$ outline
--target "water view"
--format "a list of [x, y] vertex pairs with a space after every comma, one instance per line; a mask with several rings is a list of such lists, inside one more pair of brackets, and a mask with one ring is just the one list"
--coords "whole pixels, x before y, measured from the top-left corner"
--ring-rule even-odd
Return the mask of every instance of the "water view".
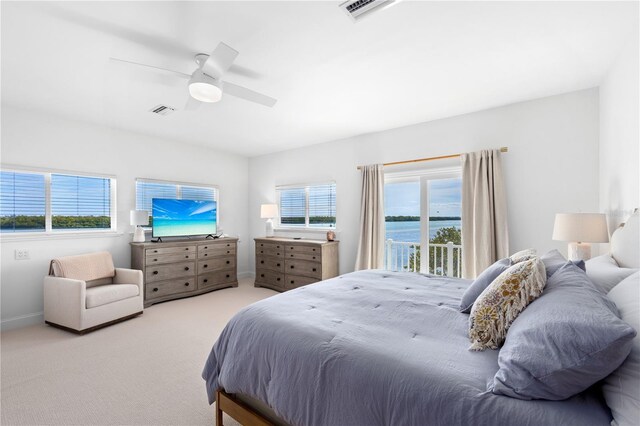
[[[389, 222], [385, 222], [386, 230], [386, 239], [391, 239], [395, 241], [410, 242], [420, 242], [420, 221], [407, 221]], [[433, 239], [436, 235], [438, 229], [448, 227], [454, 227], [457, 229], [461, 229], [461, 222], [460, 218], [455, 220], [430, 220], [429, 225], [429, 240]]]

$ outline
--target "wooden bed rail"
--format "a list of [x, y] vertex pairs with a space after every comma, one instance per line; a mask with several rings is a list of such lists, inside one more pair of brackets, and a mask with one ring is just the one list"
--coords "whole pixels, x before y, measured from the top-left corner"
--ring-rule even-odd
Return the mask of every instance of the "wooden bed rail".
[[223, 389], [218, 389], [216, 393], [216, 426], [223, 426], [223, 412], [227, 414], [244, 426], [274, 426], [274, 424], [268, 420], [248, 405], [241, 401], [232, 394], [228, 394]]

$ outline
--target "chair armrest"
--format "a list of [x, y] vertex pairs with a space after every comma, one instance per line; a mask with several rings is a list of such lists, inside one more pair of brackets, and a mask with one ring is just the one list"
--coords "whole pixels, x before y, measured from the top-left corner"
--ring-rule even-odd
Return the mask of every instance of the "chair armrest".
[[44, 278], [44, 294], [45, 318], [48, 309], [54, 309], [62, 312], [66, 311], [71, 312], [86, 308], [86, 281], [50, 276]]
[[115, 275], [113, 281], [114, 284], [133, 284], [138, 285], [142, 295], [143, 287], [143, 276], [142, 271], [133, 269], [119, 268], [115, 268]]

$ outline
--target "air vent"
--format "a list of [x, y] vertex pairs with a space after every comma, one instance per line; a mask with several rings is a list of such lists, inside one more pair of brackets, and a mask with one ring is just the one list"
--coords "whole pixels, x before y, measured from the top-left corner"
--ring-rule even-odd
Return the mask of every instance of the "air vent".
[[163, 105], [159, 105], [149, 110], [150, 112], [161, 115], [167, 115], [175, 111], [175, 108], [169, 106]]
[[344, 10], [347, 15], [355, 22], [356, 22], [375, 11], [379, 11], [396, 3], [401, 0], [353, 0], [342, 3], [339, 7]]

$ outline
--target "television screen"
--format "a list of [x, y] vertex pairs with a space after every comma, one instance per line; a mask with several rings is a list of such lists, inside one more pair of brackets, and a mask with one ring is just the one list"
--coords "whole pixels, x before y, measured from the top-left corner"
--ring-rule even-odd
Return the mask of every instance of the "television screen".
[[215, 234], [217, 230], [217, 203], [214, 201], [207, 201], [168, 199], [153, 198], [152, 203], [152, 233], [153, 237], [187, 236]]

